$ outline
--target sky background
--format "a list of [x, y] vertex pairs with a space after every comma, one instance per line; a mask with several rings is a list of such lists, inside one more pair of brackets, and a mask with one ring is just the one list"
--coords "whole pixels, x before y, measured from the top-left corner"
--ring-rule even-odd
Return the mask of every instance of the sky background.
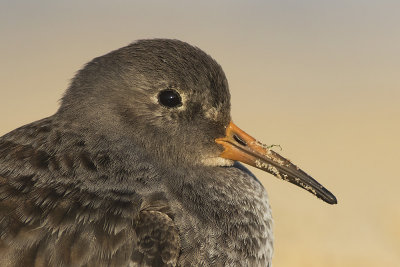
[[283, 148], [280, 152], [309, 173], [337, 196], [339, 204], [332, 207], [303, 190], [263, 172], [252, 169], [269, 192], [275, 223], [275, 243], [274, 266], [396, 266], [400, 260], [400, 177], [399, 173], [400, 145], [400, 2], [384, 0], [292, 1], [159, 1], [22, 1], [0, 0], [0, 136], [17, 127], [52, 114], [57, 110], [60, 98], [77, 70], [91, 59], [128, 44], [137, 39], [162, 37], [179, 39], [200, 47], [221, 63], [229, 81], [232, 98], [232, 115], [235, 123], [247, 132], [266, 144], [280, 144]]

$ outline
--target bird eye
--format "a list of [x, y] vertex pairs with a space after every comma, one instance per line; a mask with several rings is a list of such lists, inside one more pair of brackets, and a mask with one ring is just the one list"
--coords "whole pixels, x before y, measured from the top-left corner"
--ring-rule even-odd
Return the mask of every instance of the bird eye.
[[181, 97], [177, 91], [171, 89], [167, 89], [162, 91], [161, 91], [158, 96], [159, 103], [163, 105], [164, 106], [171, 108], [180, 106], [182, 105], [182, 101]]

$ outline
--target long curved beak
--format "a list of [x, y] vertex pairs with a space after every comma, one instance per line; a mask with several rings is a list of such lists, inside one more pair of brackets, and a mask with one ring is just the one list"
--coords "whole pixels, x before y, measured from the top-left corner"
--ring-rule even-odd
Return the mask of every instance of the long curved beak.
[[220, 156], [224, 158], [242, 162], [268, 172], [279, 178], [296, 185], [308, 191], [329, 204], [337, 204], [337, 200], [335, 196], [310, 176], [288, 160], [259, 142], [239, 128], [231, 121], [226, 130], [226, 137], [215, 139], [216, 143], [223, 145], [224, 149]]

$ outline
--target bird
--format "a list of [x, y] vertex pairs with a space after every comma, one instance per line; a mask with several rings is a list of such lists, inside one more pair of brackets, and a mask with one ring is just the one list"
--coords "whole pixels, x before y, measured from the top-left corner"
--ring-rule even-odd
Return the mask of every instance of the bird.
[[267, 193], [261, 183], [242, 163], [261, 169], [308, 191], [329, 204], [337, 204], [335, 196], [310, 176], [270, 147], [262, 144], [234, 124], [230, 114], [230, 94], [227, 79], [220, 65], [210, 56], [197, 47], [175, 39], [143, 39], [89, 61], [75, 76], [61, 99], [61, 105], [54, 115], [20, 127], [0, 137], [0, 266], [231, 266], [271, 266], [273, 251], [273, 222]]

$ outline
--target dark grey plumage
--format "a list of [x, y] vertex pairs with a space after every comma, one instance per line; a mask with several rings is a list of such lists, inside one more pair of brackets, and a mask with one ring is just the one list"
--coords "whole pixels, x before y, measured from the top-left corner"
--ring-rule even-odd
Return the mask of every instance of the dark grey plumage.
[[[218, 157], [223, 148], [213, 140], [225, 135], [225, 129], [230, 120], [230, 108], [228, 84], [221, 68], [213, 59], [200, 50], [177, 40], [156, 39], [139, 41], [91, 61], [77, 74], [63, 98], [61, 106], [55, 115], [19, 128], [0, 138], [0, 266], [268, 266], [272, 255], [272, 221], [266, 193], [260, 183], [243, 167]], [[159, 104], [157, 98], [158, 92], [170, 87], [181, 94], [183, 105], [178, 108], [166, 108]]]

